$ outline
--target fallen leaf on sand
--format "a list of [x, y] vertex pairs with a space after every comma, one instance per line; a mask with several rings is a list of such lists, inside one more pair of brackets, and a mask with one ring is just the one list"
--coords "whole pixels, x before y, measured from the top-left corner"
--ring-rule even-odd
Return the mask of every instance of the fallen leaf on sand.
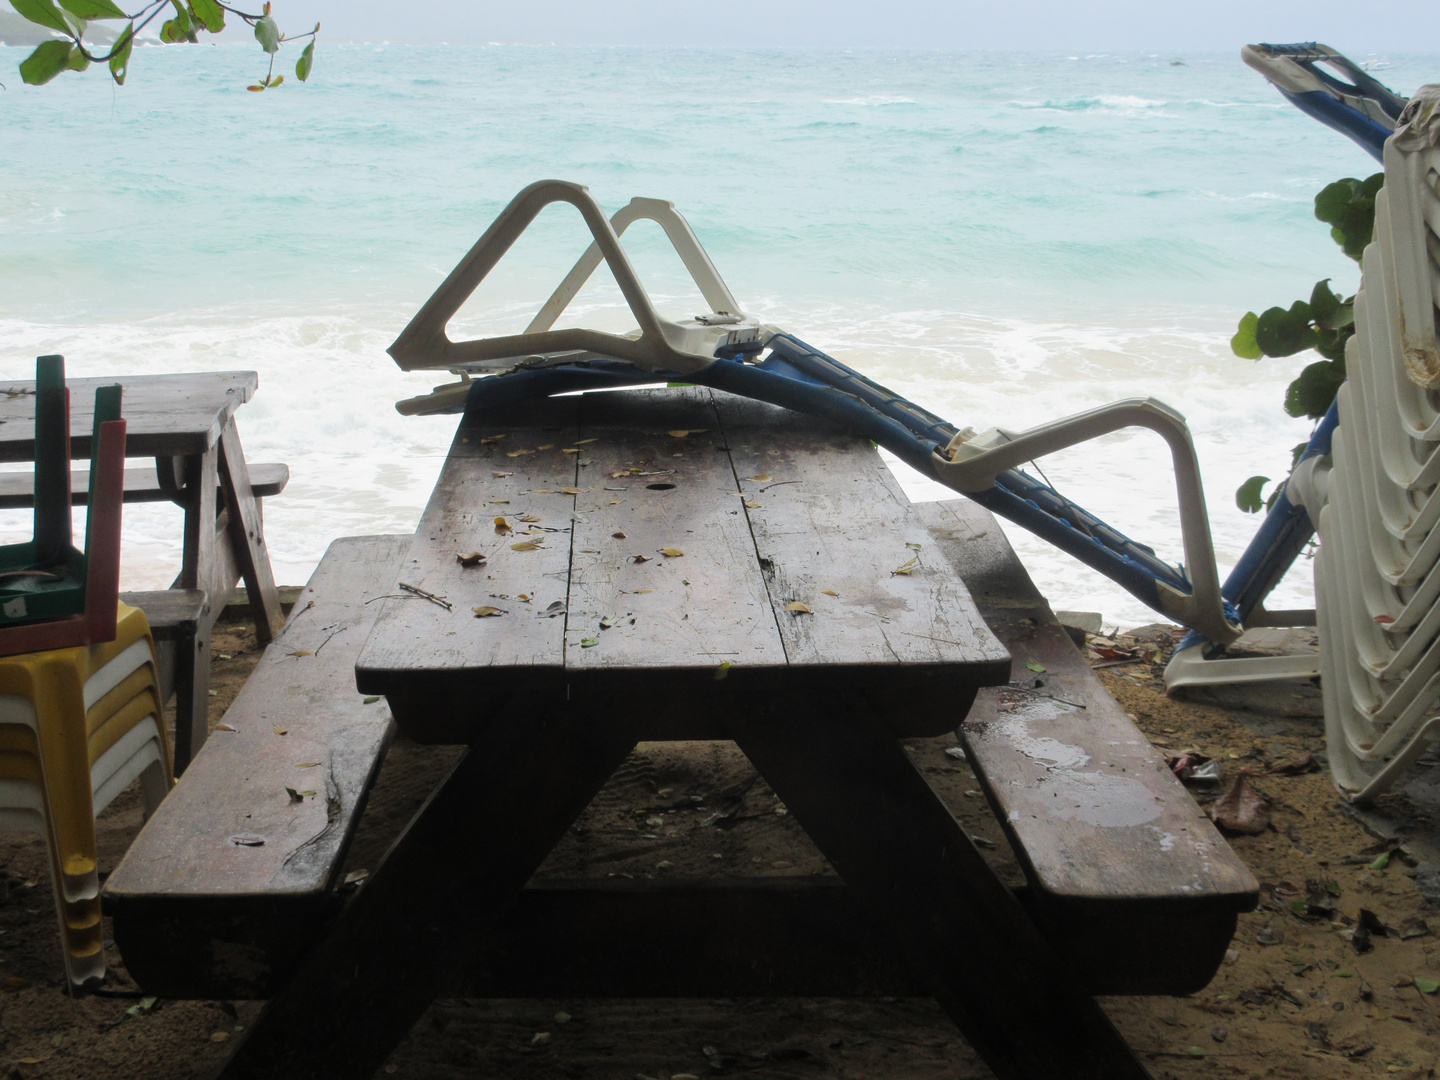
[[1227, 792], [1213, 804], [1210, 813], [1212, 818], [1221, 829], [1235, 833], [1256, 834], [1263, 833], [1270, 823], [1270, 803], [1242, 776], [1237, 777]]

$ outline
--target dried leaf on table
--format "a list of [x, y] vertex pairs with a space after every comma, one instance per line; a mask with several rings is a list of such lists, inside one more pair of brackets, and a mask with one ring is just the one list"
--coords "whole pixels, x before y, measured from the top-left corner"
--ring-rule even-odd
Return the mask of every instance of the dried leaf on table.
[[215, 726], [214, 731], [235, 732], [236, 730], [233, 726], [222, 722]]
[[545, 520], [541, 517], [533, 515], [523, 515], [518, 518], [519, 521], [526, 523], [537, 523]]
[[582, 638], [580, 644], [582, 648], [590, 648], [598, 645], [600, 640], [596, 637], [591, 637], [587, 638]]
[[762, 482], [769, 481], [771, 478], [770, 474], [764, 473], [742, 478], [746, 480], [756, 482]]
[[306, 769], [320, 766], [320, 762], [304, 762], [302, 763], [298, 763], [294, 766], [298, 769]]
[[481, 445], [491, 445], [496, 443], [507, 436], [503, 434], [498, 435], [483, 437], [480, 440]]
[[830, 589], [823, 589], [821, 591], [823, 595], [834, 597], [839, 597], [840, 594], [834, 590]]
[[684, 551], [680, 549], [671, 547], [661, 547], [658, 551], [667, 557], [673, 558], [684, 556]]
[[1265, 831], [1270, 822], [1270, 809], [1268, 801], [1242, 775], [1236, 778], [1228, 790], [1213, 805], [1210, 812], [1212, 818], [1221, 829], [1231, 832], [1245, 834], [1258, 834]]
[[722, 681], [728, 676], [731, 666], [731, 661], [724, 661], [715, 669], [714, 676], [714, 681]]
[[505, 610], [497, 607], [485, 605], [471, 608], [477, 618], [484, 617], [494, 617], [509, 613]]
[[1272, 763], [1266, 770], [1270, 775], [1295, 776], [1321, 771], [1321, 766], [1312, 754], [1307, 754], [1302, 757], [1287, 761]]
[[639, 564], [651, 561], [650, 557], [642, 555], [636, 554], [629, 557], [630, 561], [634, 563]]
[[514, 475], [513, 472], [507, 471], [492, 471], [492, 477], [499, 479]]
[[314, 655], [311, 650], [302, 650], [291, 651], [288, 655], [295, 657], [306, 657]]
[[600, 629], [604, 630], [612, 627], [618, 620], [618, 616], [612, 615], [607, 615], [600, 619], [599, 624]]
[[903, 575], [911, 575], [918, 565], [918, 556], [912, 558], [902, 565], [891, 572], [892, 576]]
[[494, 530], [497, 535], [506, 535], [511, 531], [511, 527], [508, 523], [505, 517], [496, 517], [494, 520]]
[[230, 837], [231, 842], [238, 846], [256, 847], [263, 846], [265, 842], [265, 838], [254, 834], [238, 834]]
[[576, 495], [589, 492], [591, 488], [581, 488], [570, 486], [560, 488], [561, 493], [562, 492], [569, 495]]
[[747, 500], [744, 505], [748, 508], [761, 508], [763, 504], [751, 500]]
[[511, 545], [511, 549], [518, 552], [525, 552], [539, 550], [541, 546], [540, 542], [530, 541], [525, 541]]
[[917, 551], [922, 550], [923, 546], [922, 544], [914, 542], [907, 542], [906, 547]]
[[476, 566], [486, 561], [486, 556], [482, 553], [477, 551], [473, 551], [465, 554], [457, 554], [456, 558], [462, 567], [468, 568]]
[[275, 735], [282, 736], [288, 734], [288, 729], [277, 726], [273, 726], [273, 731]]
[[286, 786], [285, 789], [289, 796], [291, 802], [296, 803], [303, 802], [303, 798], [302, 794], [293, 788]]
[[631, 594], [644, 594], [653, 593], [655, 590], [651, 588], [640, 588], [642, 589], [630, 590]]
[[527, 455], [534, 453], [534, 451], [530, 449], [523, 449], [515, 451], [507, 452], [507, 457], [515, 457]]
[[567, 609], [564, 601], [557, 600], [553, 602], [548, 606], [543, 614], [547, 617], [553, 618], [557, 616], [566, 614]]
[[812, 613], [810, 608], [802, 602], [795, 601], [786, 605], [785, 611], [794, 614], [805, 614]]
[[381, 700], [380, 695], [372, 695], [363, 697], [362, 704], [371, 704], [376, 703]]
[[1027, 661], [1024, 666], [1029, 670], [1038, 674], [1047, 672], [1046, 666], [1035, 661]]
[[616, 531], [611, 534], [612, 538], [619, 539], [627, 539], [626, 534], [622, 531]]

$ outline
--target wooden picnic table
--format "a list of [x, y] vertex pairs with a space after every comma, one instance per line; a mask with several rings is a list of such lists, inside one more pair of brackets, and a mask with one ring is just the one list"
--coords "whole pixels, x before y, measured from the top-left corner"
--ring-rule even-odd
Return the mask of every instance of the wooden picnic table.
[[[354, 668], [360, 692], [384, 695], [401, 730], [422, 741], [468, 744], [468, 750], [236, 1047], [223, 1077], [369, 1077], [437, 995], [505, 936], [507, 914], [538, 911], [526, 882], [639, 740], [734, 739], [844, 880], [843, 890], [801, 888], [809, 879], [708, 883], [646, 899], [647, 882], [613, 883], [563, 902], [564, 926], [606, 925], [575, 905], [641, 912], [628, 924], [661, 941], [709, 940], [705, 913], [733, 912], [732, 929], [783, 910], [797, 927], [865, 924], [864, 949], [887, 956], [905, 984], [936, 997], [1002, 1080], [1037, 1076], [1142, 1077], [1147, 1075], [1076, 974], [994, 873], [897, 740], [955, 730], [980, 689], [1009, 679], [1011, 660], [871, 445], [848, 434], [772, 407], [697, 388], [562, 398], [462, 422], [432, 497]], [[193, 913], [192, 886], [166, 872], [163, 884], [133, 855], [111, 881], [115, 916], [163, 975], [166, 934]], [[239, 867], [246, 849], [289, 881], [304, 852], [349, 826], [354, 798], [327, 786], [331, 823], [292, 856], [208, 839], [232, 820], [190, 830], [202, 858]], [[752, 966], [782, 972], [776, 987], [835, 989], [846, 962], [770, 955]], [[244, 728], [262, 743], [283, 696], [279, 682], [255, 698], [260, 718]], [[281, 649], [341, 633], [294, 617]], [[284, 801], [259, 790], [250, 799], [273, 819]], [[286, 655], [293, 684], [316, 645]], [[352, 743], [336, 736], [330, 771], [340, 773]], [[171, 814], [167, 844], [192, 842]], [[637, 986], [667, 964], [638, 962]], [[757, 992], [739, 964], [734, 993]], [[216, 772], [215, 785], [241, 782], [231, 767]], [[236, 969], [217, 943], [213, 968]]]
[[[235, 422], [235, 413], [255, 392], [259, 379], [254, 371], [230, 371], [70, 379], [72, 458], [86, 458], [90, 453], [95, 388], [119, 382], [123, 388], [123, 413], [127, 423], [126, 457], [154, 458], [155, 482], [163, 494], [184, 509], [182, 566], [171, 589], [203, 592], [207, 596], [188, 647], [175, 650], [173, 679], [177, 694], [175, 755], [178, 774], [205, 740], [208, 720], [208, 674], [211, 629], [240, 579], [244, 580], [259, 641], [269, 642], [284, 624], [263, 533], [261, 516]], [[0, 462], [32, 461], [34, 457], [34, 381], [0, 381]], [[150, 483], [133, 487], [127, 471], [127, 500], [150, 501]]]

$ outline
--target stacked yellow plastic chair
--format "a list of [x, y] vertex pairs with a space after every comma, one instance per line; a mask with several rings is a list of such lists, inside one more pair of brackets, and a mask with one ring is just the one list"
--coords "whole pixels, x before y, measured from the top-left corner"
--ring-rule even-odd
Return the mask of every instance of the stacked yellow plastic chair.
[[171, 786], [170, 753], [162, 720], [154, 647], [143, 612], [120, 605], [116, 641], [0, 658], [0, 828], [44, 833], [49, 843], [56, 904], [68, 981], [73, 991], [104, 978], [105, 972], [97, 863], [95, 816], [139, 776], [148, 810], [153, 811]]
[[119, 549], [125, 436], [118, 386], [101, 388], [96, 397], [85, 552], [72, 548], [69, 501], [69, 409], [61, 356], [41, 357], [37, 373], [35, 541], [0, 549], [0, 780], [0, 829], [40, 832], [47, 840], [68, 983], [73, 993], [105, 977], [94, 816], [138, 776], [149, 808], [153, 810], [171, 786], [171, 759], [164, 729], [154, 644], [143, 611], [118, 604]]
[[1335, 784], [1347, 797], [1364, 802], [1387, 790], [1440, 736], [1440, 354], [1436, 341], [1440, 281], [1440, 87], [1429, 86], [1413, 97], [1384, 151], [1385, 183], [1377, 199], [1374, 238], [1364, 253], [1362, 284], [1355, 303], [1356, 333], [1347, 346], [1347, 380], [1337, 396], [1340, 423], [1332, 443], [1333, 471], [1328, 478], [1328, 500], [1316, 523], [1322, 540], [1315, 570], [1328, 750]]

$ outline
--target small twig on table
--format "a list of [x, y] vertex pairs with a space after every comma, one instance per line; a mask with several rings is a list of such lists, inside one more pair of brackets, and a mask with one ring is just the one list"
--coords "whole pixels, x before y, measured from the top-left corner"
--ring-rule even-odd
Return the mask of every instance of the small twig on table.
[[453, 611], [453, 606], [448, 600], [415, 586], [400, 582], [397, 587], [407, 592], [423, 598], [444, 608], [448, 611]]
[[795, 484], [803, 482], [799, 480], [793, 480], [791, 481], [783, 481], [771, 483], [759, 489], [760, 492], [768, 491], [771, 488], [788, 484]]

